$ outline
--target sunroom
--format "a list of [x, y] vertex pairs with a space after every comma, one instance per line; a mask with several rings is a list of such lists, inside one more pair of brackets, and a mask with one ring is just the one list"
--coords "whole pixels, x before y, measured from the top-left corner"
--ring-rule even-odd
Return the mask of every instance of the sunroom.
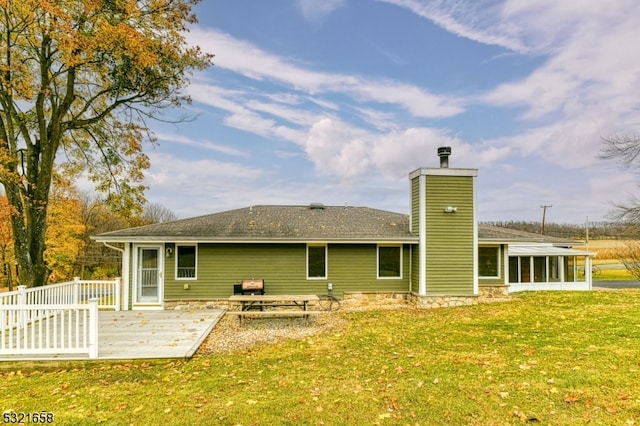
[[536, 244], [534, 245], [509, 245], [507, 251], [508, 262], [505, 266], [505, 275], [508, 279], [509, 291], [514, 292], [530, 290], [592, 290], [592, 279], [591, 274], [592, 266], [591, 259], [592, 253], [587, 251], [564, 247], [558, 247], [551, 244]]

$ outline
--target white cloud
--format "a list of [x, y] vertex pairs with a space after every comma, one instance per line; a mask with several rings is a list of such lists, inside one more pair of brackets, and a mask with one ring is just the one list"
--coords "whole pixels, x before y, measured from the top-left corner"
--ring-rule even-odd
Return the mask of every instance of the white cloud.
[[347, 180], [357, 176], [380, 175], [393, 180], [405, 178], [409, 171], [422, 167], [438, 167], [437, 147], [451, 145], [453, 153], [451, 160], [452, 167], [486, 167], [503, 159], [511, 153], [510, 148], [487, 145], [474, 146], [449, 135], [443, 130], [427, 128], [412, 128], [401, 131], [393, 131], [383, 134], [369, 132], [355, 127], [336, 119], [324, 118], [312, 126], [305, 146], [307, 154], [320, 173], [334, 175]]
[[346, 0], [297, 0], [296, 3], [302, 14], [306, 19], [312, 22], [317, 23], [321, 21], [334, 11], [343, 6]]
[[320, 120], [311, 127], [306, 143], [306, 152], [318, 171], [323, 174], [333, 174], [345, 178], [353, 177], [365, 173], [369, 165], [366, 140], [369, 135], [365, 132], [334, 119], [325, 118]]
[[417, 0], [378, 0], [408, 9], [419, 16], [429, 20], [451, 33], [483, 44], [501, 46], [513, 51], [524, 52], [529, 49], [521, 41], [519, 36], [520, 28], [507, 22], [494, 21], [494, 17], [499, 17], [502, 13], [502, 6], [498, 0], [485, 1], [453, 0], [422, 1]]
[[194, 147], [205, 150], [217, 152], [232, 156], [249, 157], [248, 153], [229, 146], [212, 143], [213, 142], [202, 140], [195, 140], [185, 136], [174, 134], [160, 133], [156, 132], [155, 134], [159, 141], [163, 141], [171, 143], [177, 143], [183, 145]]
[[[452, 117], [464, 111], [461, 100], [456, 97], [433, 94], [422, 88], [391, 80], [380, 80], [354, 75], [317, 72], [306, 69], [294, 62], [266, 52], [251, 44], [216, 30], [196, 27], [189, 34], [189, 39], [192, 44], [198, 45], [204, 50], [216, 54], [216, 67], [226, 69], [258, 81], [268, 80], [272, 82], [286, 85], [289, 90], [300, 91], [310, 94], [326, 93], [331, 94], [349, 94], [355, 103], [367, 102], [397, 105], [417, 117], [434, 118]], [[205, 95], [199, 94], [198, 101], [205, 100]]]
[[503, 141], [504, 145], [514, 145], [524, 156], [536, 154], [552, 163], [575, 167], [593, 164], [602, 137], [617, 131], [632, 132], [638, 121], [637, 107], [640, 90], [640, 57], [632, 40], [640, 39], [640, 26], [636, 25], [640, 12], [640, 3], [634, 0], [620, 0], [615, 2], [562, 0], [525, 0], [487, 1], [457, 0], [453, 1], [381, 0], [406, 8], [455, 34], [479, 43], [501, 46], [521, 54], [545, 55], [545, 61], [527, 76], [519, 80], [506, 82], [478, 97], [477, 102], [505, 108], [522, 107], [521, 121], [530, 124], [530, 128]]

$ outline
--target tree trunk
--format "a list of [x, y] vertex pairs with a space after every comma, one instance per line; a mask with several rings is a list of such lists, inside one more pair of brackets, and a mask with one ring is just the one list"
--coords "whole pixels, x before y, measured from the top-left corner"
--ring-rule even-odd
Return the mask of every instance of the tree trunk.
[[[15, 238], [14, 239], [15, 258], [18, 266], [17, 282], [28, 287], [36, 287], [46, 285], [50, 272], [44, 261], [47, 210], [48, 200], [39, 199], [36, 203], [31, 202], [23, 203], [19, 201], [22, 213], [12, 215], [12, 226]], [[7, 191], [12, 193], [15, 198], [15, 191]], [[17, 206], [12, 199], [12, 205]]]

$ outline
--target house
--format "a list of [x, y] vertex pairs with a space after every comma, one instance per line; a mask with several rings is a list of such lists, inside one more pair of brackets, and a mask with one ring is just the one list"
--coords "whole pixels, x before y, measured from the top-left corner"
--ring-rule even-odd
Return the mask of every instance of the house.
[[579, 269], [590, 271], [590, 252], [573, 248], [574, 242], [506, 229], [479, 225], [476, 216], [476, 169], [448, 168], [449, 148], [439, 149], [442, 167], [417, 169], [410, 174], [410, 215], [363, 207], [327, 206], [317, 203], [295, 206], [269, 205], [252, 206], [198, 217], [103, 233], [92, 238], [123, 253], [124, 309], [164, 309], [186, 301], [211, 301], [227, 299], [234, 291], [234, 284], [244, 279], [259, 278], [264, 280], [266, 293], [275, 294], [326, 294], [329, 283], [338, 297], [355, 300], [365, 298], [407, 302], [423, 307], [446, 306], [477, 303], [479, 296], [491, 297], [502, 296], [514, 291], [541, 289], [566, 289], [587, 290], [591, 288], [591, 274], [579, 275]]

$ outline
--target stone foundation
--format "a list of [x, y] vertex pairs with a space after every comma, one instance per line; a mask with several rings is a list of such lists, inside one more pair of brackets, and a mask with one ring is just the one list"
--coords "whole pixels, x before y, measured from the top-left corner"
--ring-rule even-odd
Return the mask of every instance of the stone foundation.
[[[389, 308], [412, 307], [427, 309], [476, 305], [480, 303], [509, 300], [509, 285], [491, 285], [489, 286], [479, 286], [479, 296], [463, 296], [437, 295], [422, 296], [409, 292], [345, 292], [341, 301], [342, 307], [346, 309], [369, 308]], [[186, 310], [209, 309], [228, 309], [229, 304], [227, 299], [194, 299], [192, 300], [179, 300], [165, 301], [165, 310]]]
[[410, 292], [345, 292], [342, 301], [342, 306], [346, 308], [380, 307], [397, 307], [408, 306], [408, 302], [410, 298]]
[[477, 305], [479, 301], [477, 296], [449, 296], [445, 295], [437, 296], [420, 296], [412, 292], [410, 303], [415, 307], [421, 309], [431, 309], [451, 307]]
[[227, 309], [229, 304], [227, 299], [194, 299], [192, 300], [173, 300], [164, 302], [164, 310], [188, 310], [211, 309]]
[[510, 299], [509, 289], [509, 285], [499, 284], [493, 285], [481, 285], [479, 288], [479, 297], [482, 302], [486, 302], [506, 300]]

